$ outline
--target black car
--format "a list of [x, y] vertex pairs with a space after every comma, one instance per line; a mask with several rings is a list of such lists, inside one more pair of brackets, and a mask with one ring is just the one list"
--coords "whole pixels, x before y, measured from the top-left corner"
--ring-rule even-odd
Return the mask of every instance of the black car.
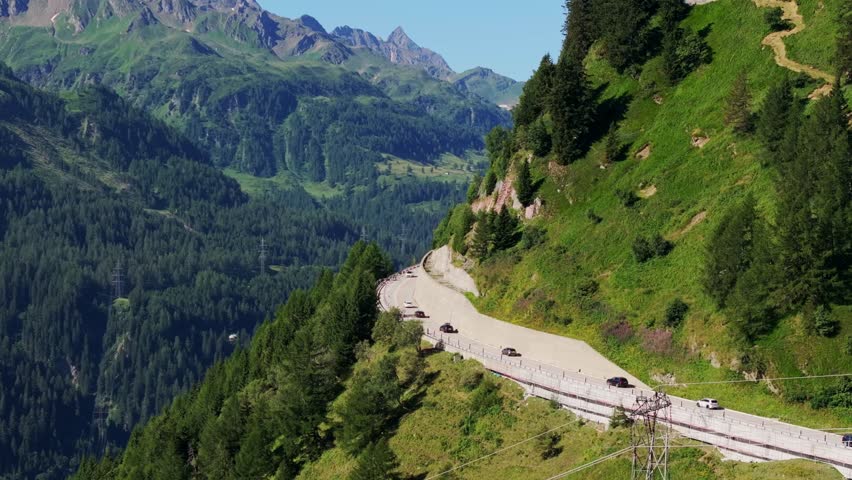
[[842, 438], [843, 445], [847, 447], [852, 447], [852, 434], [844, 434]]
[[629, 383], [627, 379], [623, 377], [614, 377], [607, 379], [607, 385], [614, 386], [618, 388], [625, 388], [629, 387]]
[[428, 318], [424, 311], [418, 310], [419, 311], [415, 311], [414, 316], [417, 318]]
[[509, 347], [507, 347], [502, 349], [501, 353], [505, 356], [513, 357], [517, 357], [521, 356], [521, 354], [515, 350], [516, 349]]
[[458, 330], [453, 327], [450, 323], [445, 323], [439, 327], [439, 330], [444, 333], [458, 333]]

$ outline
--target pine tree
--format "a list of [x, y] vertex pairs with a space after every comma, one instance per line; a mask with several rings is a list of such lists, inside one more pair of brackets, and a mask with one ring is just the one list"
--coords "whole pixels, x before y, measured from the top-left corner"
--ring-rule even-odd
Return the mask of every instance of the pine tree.
[[545, 112], [550, 102], [555, 71], [555, 67], [549, 54], [546, 54], [541, 60], [538, 68], [524, 86], [518, 104], [512, 111], [516, 127], [520, 127], [532, 124]]
[[[568, 14], [563, 29], [565, 36], [562, 51], [562, 56], [571, 61], [581, 64], [587, 55], [588, 51], [599, 35], [595, 10], [594, 0], [566, 0], [564, 6]], [[564, 60], [561, 56], [560, 61]]]
[[605, 161], [609, 163], [617, 161], [621, 151], [621, 147], [617, 127], [614, 123], [610, 128], [605, 139]]
[[492, 214], [487, 213], [483, 213], [480, 217], [475, 226], [474, 235], [469, 250], [473, 256], [479, 259], [485, 258], [489, 254], [492, 238], [492, 222], [491, 220]]
[[484, 182], [484, 195], [491, 195], [495, 189], [497, 181], [497, 177], [493, 169], [489, 169], [485, 177]]
[[358, 457], [357, 465], [350, 476], [350, 480], [395, 480], [400, 477], [394, 472], [399, 466], [396, 456], [390, 448], [387, 441], [383, 439], [375, 443], [369, 444]]
[[661, 21], [661, 27], [664, 32], [674, 31], [677, 27], [680, 21], [688, 15], [690, 7], [687, 3], [681, 0], [659, 0], [659, 6], [658, 8]]
[[791, 81], [786, 76], [782, 82], [770, 88], [757, 119], [756, 132], [771, 156], [778, 153], [786, 132], [788, 124], [791, 120], [790, 113], [794, 100]]
[[597, 6], [597, 20], [601, 30], [601, 35], [603, 42], [603, 55], [616, 70], [623, 73], [630, 65], [641, 65], [645, 61], [650, 50], [648, 46], [649, 21], [656, 6], [656, 0], [609, 0]]
[[565, 165], [572, 163], [583, 155], [587, 146], [594, 109], [593, 101], [582, 64], [567, 58], [559, 62], [554, 83], [554, 90], [553, 103], [551, 109], [553, 120], [553, 147], [559, 163]]
[[531, 176], [529, 165], [526, 160], [521, 159], [519, 162], [520, 164], [515, 182], [515, 188], [518, 199], [525, 208], [532, 203], [534, 194], [534, 188]]
[[508, 206], [504, 207], [494, 220], [493, 235], [493, 243], [495, 251], [504, 250], [510, 248], [518, 242], [517, 228], [518, 230], [518, 221]]
[[778, 229], [782, 252], [781, 258], [785, 277], [783, 296], [789, 307], [796, 307], [810, 302], [815, 305], [825, 305], [839, 289], [845, 271], [849, 269], [852, 250], [850, 244], [852, 217], [852, 192], [849, 187], [852, 180], [852, 149], [847, 125], [845, 101], [835, 92], [817, 102], [811, 115], [799, 129], [798, 146], [795, 157], [782, 168], [778, 188], [779, 194]]
[[705, 290], [710, 297], [714, 299], [719, 307], [724, 307], [740, 276], [750, 267], [752, 259], [752, 249], [754, 238], [754, 226], [757, 219], [756, 202], [753, 196], [749, 195], [741, 205], [729, 211], [712, 234], [708, 242], [704, 281]]
[[747, 76], [745, 70], [738, 75], [730, 92], [727, 98], [727, 103], [725, 115], [725, 123], [733, 128], [734, 131], [742, 133], [750, 130], [752, 126], [751, 101], [751, 95], [748, 87]]
[[543, 118], [539, 118], [528, 126], [526, 133], [526, 145], [533, 153], [536, 157], [544, 157], [550, 153], [552, 146], [552, 141], [544, 121]]
[[478, 174], [475, 175], [468, 188], [467, 195], [466, 195], [468, 203], [473, 203], [479, 196], [483, 180], [481, 176]]

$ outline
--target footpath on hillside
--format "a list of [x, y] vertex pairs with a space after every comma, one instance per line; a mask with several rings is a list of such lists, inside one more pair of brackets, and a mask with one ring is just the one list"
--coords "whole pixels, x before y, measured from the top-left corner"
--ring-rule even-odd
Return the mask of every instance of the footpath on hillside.
[[804, 17], [798, 12], [798, 4], [794, 1], [772, 0], [753, 0], [756, 6], [764, 8], [781, 8], [783, 12], [782, 18], [793, 25], [793, 29], [773, 32], [766, 36], [762, 41], [762, 45], [768, 46], [773, 49], [776, 63], [782, 67], [798, 73], [804, 73], [815, 79], [827, 82], [815, 90], [808, 97], [814, 99], [830, 94], [835, 78], [830, 74], [811, 66], [799, 63], [790, 59], [787, 55], [786, 46], [783, 39], [796, 34], [804, 30], [805, 26]]

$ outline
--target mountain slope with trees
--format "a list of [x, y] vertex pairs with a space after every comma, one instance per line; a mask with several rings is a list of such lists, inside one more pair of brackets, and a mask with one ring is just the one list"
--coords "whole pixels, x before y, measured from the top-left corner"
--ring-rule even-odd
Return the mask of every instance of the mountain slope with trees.
[[[240, 351], [210, 370], [204, 381], [143, 427], [137, 429], [123, 454], [85, 461], [73, 480], [239, 478], [391, 480], [432, 476], [477, 459], [481, 460], [451, 473], [453, 478], [480, 478], [496, 475], [511, 479], [550, 476], [627, 447], [629, 436], [622, 425], [603, 432], [544, 400], [524, 397], [522, 389], [508, 380], [492, 377], [479, 363], [421, 347], [422, 328], [417, 321], [401, 321], [398, 311], [376, 313], [373, 282], [388, 272], [389, 265], [374, 245], [356, 244], [337, 277], [325, 273], [311, 291], [298, 290], [259, 331], [249, 349]], [[669, 466], [671, 473], [690, 478], [750, 479], [760, 477], [837, 478], [831, 467], [800, 461], [755, 465], [723, 462], [718, 454], [692, 449], [673, 449]], [[623, 478], [630, 470], [630, 458], [626, 455], [581, 473], [581, 478]], [[503, 447], [505, 451], [481, 458]]]
[[[512, 131], [495, 130], [486, 141], [492, 168], [468, 193], [469, 204], [456, 207], [435, 232], [436, 245], [447, 243], [478, 262], [472, 272], [479, 282], [478, 307], [504, 320], [583, 339], [650, 384], [848, 373], [852, 367], [852, 247], [852, 209], [849, 101], [852, 95], [844, 60], [848, 55], [848, 32], [839, 27], [850, 15], [849, 1], [826, 2], [825, 12], [840, 18], [806, 25], [810, 41], [831, 45], [832, 70], [839, 73], [829, 95], [811, 95], [825, 80], [787, 71], [776, 64], [771, 50], [760, 49], [761, 41], [775, 27], [767, 10], [750, 3], [722, 0], [690, 8], [677, 1], [636, 2], [631, 0], [599, 2], [571, 0], [564, 48], [558, 60], [545, 57], [523, 91]], [[731, 407], [817, 427], [847, 424], [852, 416], [852, 379], [837, 379], [700, 386], [671, 390], [690, 397], [712, 396]], [[535, 218], [502, 229], [494, 228], [510, 208], [488, 209], [500, 180], [513, 180], [511, 201], [538, 197], [545, 205]], [[632, 18], [610, 18], [622, 11], [638, 12]]]
[[[0, 311], [0, 379], [5, 386], [0, 395], [0, 478], [63, 478], [73, 469], [79, 455], [123, 446], [131, 429], [197, 382], [208, 367], [248, 341], [257, 326], [295, 289], [309, 286], [323, 268], [335, 268], [342, 263], [351, 244], [365, 234], [396, 246], [397, 251], [422, 251], [429, 239], [430, 220], [463, 193], [458, 184], [404, 179], [393, 185], [347, 192], [322, 203], [296, 185], [251, 197], [215, 166], [208, 153], [164, 123], [150, 117], [104, 87], [89, 87], [67, 93], [63, 98], [33, 88], [15, 78], [8, 68], [0, 66]], [[415, 235], [401, 244], [396, 225], [388, 222], [389, 214], [409, 217]], [[265, 246], [265, 270], [260, 259], [262, 241]]]

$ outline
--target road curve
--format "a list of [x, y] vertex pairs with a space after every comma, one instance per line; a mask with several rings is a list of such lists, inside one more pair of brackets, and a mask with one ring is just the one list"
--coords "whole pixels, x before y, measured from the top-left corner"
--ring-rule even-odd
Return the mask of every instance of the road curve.
[[[378, 289], [379, 303], [383, 309], [398, 308], [411, 319], [416, 310], [423, 310], [429, 317], [422, 319], [429, 341], [444, 340], [447, 350], [481, 362], [490, 370], [517, 381], [531, 394], [558, 401], [579, 415], [598, 422], [606, 422], [615, 407], [621, 406], [630, 411], [636, 406], [637, 398], [653, 394], [647, 386], [597, 352], [584, 342], [511, 324], [479, 313], [464, 295], [432, 278], [423, 268], [422, 264], [408, 269], [411, 275], [397, 274], [381, 283]], [[832, 465], [848, 478], [852, 478], [852, 448], [844, 448], [840, 436], [733, 410], [710, 411], [698, 408], [693, 400], [670, 396], [672, 404], [669, 424], [684, 436], [717, 446], [726, 455], [735, 459], [753, 461], [805, 458]], [[607, 386], [604, 380], [611, 376], [625, 376], [634, 388], [620, 389]], [[506, 346], [515, 347], [523, 356], [510, 358], [500, 355], [500, 349]], [[460, 331], [456, 334], [441, 334], [437, 327], [448, 321]], [[414, 308], [406, 308], [406, 301], [414, 303]]]
[[[501, 349], [508, 346], [515, 348], [522, 355], [517, 361], [546, 369], [580, 373], [601, 380], [615, 376], [624, 376], [635, 386], [648, 389], [642, 382], [622, 369], [589, 346], [585, 342], [531, 329], [499, 320], [479, 313], [466, 297], [459, 292], [437, 282], [419, 265], [412, 268], [413, 278], [401, 275], [389, 282], [382, 291], [382, 304], [387, 307], [396, 307], [405, 313], [412, 314], [417, 310], [423, 310], [430, 318], [422, 319], [424, 327], [434, 333], [444, 322], [449, 322], [460, 331], [451, 338], [477, 346], [486, 353], [499, 354]], [[417, 308], [405, 308], [404, 301], [412, 301]]]

